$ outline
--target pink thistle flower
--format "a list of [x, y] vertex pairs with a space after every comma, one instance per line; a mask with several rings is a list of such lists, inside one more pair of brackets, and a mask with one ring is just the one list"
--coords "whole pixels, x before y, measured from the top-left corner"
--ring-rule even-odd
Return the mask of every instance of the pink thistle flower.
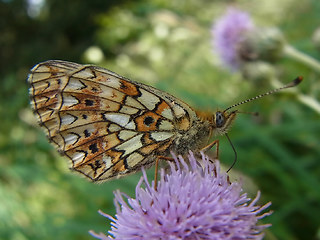
[[[264, 210], [270, 206], [270, 202], [262, 206], [255, 205], [260, 197], [260, 191], [251, 202], [246, 193], [242, 193], [241, 185], [237, 182], [230, 183], [227, 174], [220, 172], [219, 160], [212, 163], [206, 155], [202, 154], [202, 161], [197, 160], [191, 151], [188, 164], [180, 155], [177, 159], [174, 155], [175, 164], [169, 162], [170, 170], [168, 174], [162, 169], [157, 191], [153, 188], [154, 182], [150, 185], [147, 179], [146, 173], [143, 168], [143, 175], [136, 188], [136, 198], [131, 198], [120, 192], [115, 192], [115, 201], [117, 212], [115, 218], [101, 212], [100, 213], [112, 221], [112, 226], [108, 236], [91, 232], [92, 236], [103, 240], [110, 239], [133, 240], [144, 239], [153, 240], [164, 239], [175, 240], [182, 239], [189, 240], [197, 239], [236, 240], [247, 239], [263, 239], [263, 230], [271, 224], [258, 225], [258, 220], [271, 214], [271, 211], [263, 213]], [[143, 182], [145, 187], [141, 187]]]
[[212, 27], [211, 31], [213, 40], [212, 43], [214, 50], [220, 57], [224, 65], [228, 67], [232, 70], [236, 70], [240, 67], [241, 61], [238, 51], [242, 42], [245, 38], [245, 34], [253, 30], [254, 29], [254, 25], [249, 15], [245, 12], [232, 8], [230, 8], [225, 15], [216, 21]]

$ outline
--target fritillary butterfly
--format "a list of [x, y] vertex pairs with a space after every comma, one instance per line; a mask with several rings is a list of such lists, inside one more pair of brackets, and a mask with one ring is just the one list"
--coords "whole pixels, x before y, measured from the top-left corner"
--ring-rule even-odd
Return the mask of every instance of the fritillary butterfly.
[[[33, 67], [29, 76], [31, 103], [40, 124], [45, 130], [50, 141], [57, 147], [58, 151], [71, 160], [73, 170], [79, 172], [94, 181], [103, 181], [122, 176], [138, 171], [143, 166], [151, 166], [159, 156], [168, 156], [171, 151], [184, 156], [189, 150], [199, 150], [205, 148], [212, 134], [225, 134], [236, 116], [237, 111], [219, 111], [213, 113], [195, 111], [189, 105], [169, 94], [147, 85], [127, 79], [115, 73], [100, 67], [89, 65], [83, 65], [64, 61], [51, 60], [39, 64]], [[263, 96], [263, 94], [232, 106], [230, 108]]]

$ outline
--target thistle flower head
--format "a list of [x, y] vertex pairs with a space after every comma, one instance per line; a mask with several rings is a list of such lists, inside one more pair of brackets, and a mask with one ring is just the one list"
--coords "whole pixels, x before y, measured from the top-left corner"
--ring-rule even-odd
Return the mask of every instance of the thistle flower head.
[[212, 28], [212, 39], [214, 52], [217, 52], [223, 64], [232, 70], [242, 70], [243, 65], [249, 62], [263, 60], [263, 61], [272, 62], [282, 57], [285, 44], [285, 39], [281, 31], [277, 28], [261, 28], [255, 27], [250, 17], [247, 13], [234, 8], [230, 8], [225, 15], [224, 15], [215, 22]]
[[225, 15], [218, 19], [214, 24], [211, 31], [212, 35], [214, 52], [216, 51], [220, 57], [225, 66], [229, 67], [232, 70], [237, 70], [240, 66], [241, 62], [239, 58], [238, 51], [239, 46], [244, 39], [245, 34], [250, 31], [254, 29], [254, 25], [249, 15], [245, 12], [232, 8], [230, 8]]
[[[189, 166], [182, 157], [174, 158], [176, 163], [170, 163], [170, 172], [166, 174], [162, 168], [157, 191], [153, 186], [154, 182], [150, 185], [143, 169], [143, 177], [137, 185], [135, 198], [131, 198], [120, 192], [115, 192], [115, 199], [117, 210], [115, 218], [103, 213], [101, 214], [112, 221], [112, 227], [108, 236], [91, 232], [93, 236], [99, 239], [146, 239], [150, 240], [167, 239], [173, 240], [177, 239], [214, 239], [219, 240], [238, 239], [262, 239], [263, 235], [262, 230], [271, 225], [257, 225], [258, 220], [272, 213], [262, 213], [271, 203], [267, 203], [263, 206], [256, 205], [260, 195], [259, 191], [254, 200], [250, 201], [246, 193], [241, 193], [241, 184], [236, 182], [230, 183], [226, 173], [221, 173], [218, 161], [212, 162], [203, 154], [201, 166], [192, 153], [189, 154]], [[145, 187], [141, 186], [143, 182]]]

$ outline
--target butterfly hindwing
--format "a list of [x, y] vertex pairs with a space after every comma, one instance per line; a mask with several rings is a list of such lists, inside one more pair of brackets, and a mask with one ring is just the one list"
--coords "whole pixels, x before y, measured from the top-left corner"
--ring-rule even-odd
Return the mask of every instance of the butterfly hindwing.
[[187, 113], [174, 97], [146, 85], [128, 80], [108, 70], [99, 67], [60, 61], [48, 61], [34, 66], [29, 76], [31, 103], [40, 123], [44, 127], [49, 138], [56, 146], [58, 150], [71, 160], [73, 169], [85, 175], [94, 181], [105, 180], [139, 170], [141, 166], [151, 164], [155, 157], [163, 154], [168, 151], [176, 136], [177, 131], [185, 130], [190, 127], [191, 122]]

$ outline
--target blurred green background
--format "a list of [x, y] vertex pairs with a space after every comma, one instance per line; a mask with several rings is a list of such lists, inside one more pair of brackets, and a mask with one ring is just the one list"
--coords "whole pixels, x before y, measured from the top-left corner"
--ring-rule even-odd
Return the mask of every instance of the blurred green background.
[[[38, 62], [53, 59], [67, 60], [82, 63], [93, 63], [107, 68], [129, 78], [146, 83], [173, 94], [196, 108], [208, 109], [214, 111], [273, 88], [267, 81], [256, 82], [247, 80], [239, 73], [229, 71], [222, 67], [212, 49], [210, 31], [212, 23], [231, 5], [248, 11], [257, 25], [265, 27], [277, 26], [284, 34], [288, 42], [296, 48], [315, 58], [320, 59], [320, 52], [312, 42], [312, 35], [320, 25], [320, 0], [308, 0], [210, 1], [204, 0], [170, 1], [158, 0], [144, 1], [114, 0], [110, 1], [44, 0], [0, 0], [0, 71], [1, 75], [0, 102], [0, 239], [12, 240], [39, 239], [94, 239], [88, 233], [89, 229], [105, 232], [109, 229], [108, 221], [97, 213], [98, 209], [114, 216], [113, 191], [119, 189], [132, 197], [141, 173], [102, 184], [94, 184], [68, 170], [68, 164], [47, 141], [45, 135], [38, 126], [29, 106], [27, 76], [29, 69]], [[271, 200], [274, 214], [264, 220], [274, 225], [268, 231], [266, 239], [320, 239], [320, 128], [319, 113], [299, 101], [295, 94], [283, 92], [239, 107], [244, 111], [258, 111], [261, 115], [257, 118], [244, 114], [240, 114], [229, 134], [238, 152], [238, 161], [231, 173], [244, 179], [244, 188], [252, 198], [258, 189], [262, 191], [261, 204]], [[280, 80], [285, 83], [302, 74], [306, 80], [298, 87], [300, 92], [319, 102], [320, 96], [320, 77], [318, 72], [287, 58], [283, 58], [271, 65], [278, 74]], [[232, 162], [235, 156], [225, 137], [220, 137], [220, 160], [228, 167]], [[153, 175], [152, 169], [149, 173], [150, 180]]]

